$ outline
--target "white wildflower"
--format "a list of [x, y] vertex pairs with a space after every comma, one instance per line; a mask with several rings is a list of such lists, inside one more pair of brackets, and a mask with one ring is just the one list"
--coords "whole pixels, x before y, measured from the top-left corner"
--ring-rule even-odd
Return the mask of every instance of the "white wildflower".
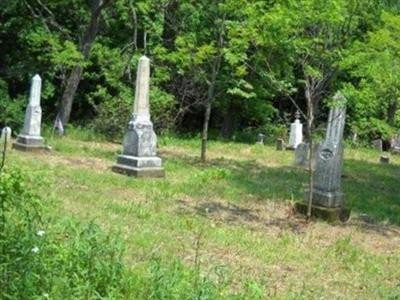
[[43, 230], [38, 230], [36, 234], [38, 234], [36, 235], [42, 237], [45, 233], [45, 231]]
[[34, 253], [38, 253], [39, 251], [39, 249], [36, 245], [34, 248], [33, 247], [31, 251]]

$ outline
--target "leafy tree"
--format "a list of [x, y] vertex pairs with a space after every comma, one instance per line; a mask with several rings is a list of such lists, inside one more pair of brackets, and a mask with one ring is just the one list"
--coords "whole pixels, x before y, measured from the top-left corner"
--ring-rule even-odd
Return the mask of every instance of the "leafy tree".
[[370, 135], [377, 138], [376, 134], [388, 138], [393, 131], [390, 127], [394, 128], [400, 120], [398, 114], [400, 91], [400, 17], [387, 12], [383, 12], [382, 17], [383, 26], [369, 33], [366, 41], [357, 41], [349, 51], [349, 55], [343, 63], [343, 67], [347, 68], [353, 77], [359, 80], [353, 85], [348, 83], [347, 88], [348, 92], [351, 97], [356, 117], [352, 122], [353, 130], [361, 132], [362, 135]]
[[[91, 48], [99, 30], [100, 23], [102, 10], [113, 1], [111, 0], [95, 0], [91, 2], [90, 13], [90, 20], [80, 40], [79, 45], [79, 50], [83, 57], [83, 61], [86, 61], [89, 57]], [[73, 102], [77, 88], [81, 78], [83, 70], [83, 66], [82, 63], [77, 63], [71, 70], [66, 83], [65, 89], [62, 96], [60, 107], [58, 115], [62, 123], [66, 124], [69, 120]]]

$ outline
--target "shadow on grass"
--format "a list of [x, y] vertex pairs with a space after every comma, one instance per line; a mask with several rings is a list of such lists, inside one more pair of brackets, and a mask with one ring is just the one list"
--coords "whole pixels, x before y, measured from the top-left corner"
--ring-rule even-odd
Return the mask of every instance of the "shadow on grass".
[[400, 225], [400, 166], [396, 165], [387, 165], [356, 160], [346, 160], [345, 163], [344, 173], [345, 175], [342, 182], [346, 196], [348, 206], [358, 212], [364, 214], [365, 219], [373, 221], [387, 221], [392, 224]]
[[[259, 201], [265, 200], [286, 202], [291, 201], [303, 201], [307, 178], [307, 172], [301, 169], [289, 166], [279, 167], [268, 167], [257, 164], [255, 160], [247, 160], [239, 161], [223, 158], [210, 160], [205, 163], [200, 162], [198, 158], [182, 155], [179, 160], [200, 170], [214, 169], [228, 171], [222, 174], [222, 180], [226, 184], [220, 184], [221, 179], [211, 173], [209, 179], [203, 184], [195, 183], [195, 193], [206, 192], [213, 189], [228, 195], [228, 199], [240, 202], [250, 198]], [[343, 189], [346, 195], [347, 206], [360, 215], [364, 224], [371, 224], [377, 221], [384, 222], [395, 225], [400, 225], [400, 167], [396, 165], [386, 165], [356, 160], [346, 160], [342, 182]], [[232, 217], [238, 214], [249, 214], [249, 218], [254, 218], [246, 211], [233, 209]], [[211, 206], [211, 209], [218, 209], [218, 206]]]
[[[196, 156], [189, 156], [183, 153], [179, 154], [167, 151], [162, 151], [163, 155], [169, 160], [183, 164], [182, 169], [189, 167], [205, 173], [205, 178], [200, 180], [194, 179], [191, 183], [193, 188], [182, 187], [183, 191], [188, 191], [196, 195], [200, 193], [208, 194], [210, 190], [214, 190], [225, 198], [239, 202], [246, 201], [250, 199], [262, 202], [267, 200], [279, 202], [298, 201], [303, 201], [307, 178], [307, 171], [291, 166], [271, 167], [261, 165], [254, 160], [235, 160], [222, 158], [212, 159], [203, 164]], [[345, 160], [344, 173], [342, 184], [346, 196], [347, 206], [357, 213], [362, 214], [362, 218], [371, 224], [376, 221], [386, 221], [390, 224], [400, 225], [400, 165], [387, 165], [351, 159]], [[111, 161], [115, 159], [117, 147], [110, 148], [84, 147], [77, 149], [72, 145], [65, 144], [62, 152], [77, 152], [84, 151], [94, 157], [105, 158]], [[185, 176], [192, 179], [193, 173]], [[237, 214], [245, 214], [242, 210]], [[214, 172], [206, 173], [211, 170], [217, 170]]]

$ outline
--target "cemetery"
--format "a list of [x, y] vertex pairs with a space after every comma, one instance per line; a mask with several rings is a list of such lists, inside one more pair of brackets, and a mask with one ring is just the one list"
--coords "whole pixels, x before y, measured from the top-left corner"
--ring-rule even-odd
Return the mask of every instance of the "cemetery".
[[[4, 71], [0, 70], [0, 276], [0, 299], [398, 299], [400, 295], [400, 96], [400, 86], [394, 77], [400, 76], [400, 6], [388, 3], [352, 5], [345, 1], [330, 1], [323, 7], [309, 0], [268, 6], [265, 1], [199, 1], [94, 1], [89, 5], [74, 0], [70, 2], [28, 1], [0, 4], [0, 16], [8, 21], [0, 25], [0, 65], [4, 63]], [[20, 26], [22, 39], [13, 41], [11, 26]], [[79, 30], [66, 21], [66, 17], [81, 23]], [[265, 32], [266, 28], [277, 30], [280, 38]]]

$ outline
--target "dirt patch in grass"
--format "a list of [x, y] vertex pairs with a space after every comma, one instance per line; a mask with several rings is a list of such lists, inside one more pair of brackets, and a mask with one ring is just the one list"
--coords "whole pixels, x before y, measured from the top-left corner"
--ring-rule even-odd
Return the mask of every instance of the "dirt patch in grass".
[[96, 158], [79, 157], [75, 156], [69, 156], [63, 155], [53, 152], [45, 153], [47, 152], [40, 152], [36, 153], [28, 153], [38, 159], [46, 162], [52, 165], [64, 165], [69, 167], [89, 169], [101, 172], [108, 170], [111, 167], [110, 162], [102, 159]]
[[329, 224], [322, 221], [314, 220], [310, 222], [306, 221], [304, 217], [295, 213], [292, 205], [283, 203], [252, 201], [245, 204], [232, 203], [219, 199], [211, 199], [195, 200], [188, 197], [181, 197], [177, 204], [176, 211], [182, 214], [193, 214], [200, 215], [211, 220], [216, 227], [219, 224], [225, 224], [233, 226], [244, 226], [253, 231], [262, 232], [268, 235], [276, 238], [287, 233], [298, 235], [312, 234], [318, 236], [317, 240], [319, 245], [326, 246], [341, 238], [347, 237], [351, 237], [352, 241], [369, 251], [376, 253], [391, 253], [400, 249], [400, 228], [396, 226], [380, 224], [373, 224], [356, 215], [347, 223], [343, 224]]
[[180, 213], [201, 215], [209, 219], [216, 224], [226, 224], [236, 226], [245, 226], [251, 230], [267, 232], [273, 236], [278, 236], [284, 231], [289, 231], [298, 234], [304, 233], [309, 223], [295, 214], [292, 206], [287, 204], [271, 202], [266, 205], [257, 201], [246, 202], [246, 205], [225, 201], [221, 199], [204, 200], [195, 200], [188, 197], [182, 197], [178, 202], [177, 211]]

